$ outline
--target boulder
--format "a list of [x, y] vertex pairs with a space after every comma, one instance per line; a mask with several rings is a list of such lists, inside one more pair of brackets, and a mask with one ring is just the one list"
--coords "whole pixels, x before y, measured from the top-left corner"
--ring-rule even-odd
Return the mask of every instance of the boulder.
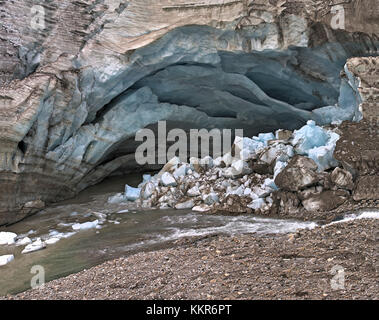
[[339, 188], [343, 189], [352, 190], [354, 186], [353, 177], [351, 173], [349, 171], [336, 167], [333, 171], [330, 176], [332, 182]]
[[363, 176], [358, 178], [355, 189], [353, 193], [353, 198], [355, 201], [366, 200], [379, 200], [379, 176], [377, 175], [369, 175], [367, 176]]
[[191, 197], [195, 197], [201, 194], [198, 186], [196, 185], [194, 186], [187, 191], [187, 195]]
[[287, 215], [295, 213], [299, 211], [300, 201], [296, 193], [284, 191], [277, 191], [272, 194], [273, 201], [273, 205], [271, 208], [271, 213], [274, 214], [280, 214]]
[[273, 174], [274, 170], [272, 165], [265, 162], [251, 160], [250, 166], [251, 166], [252, 171], [257, 173], [260, 174]]
[[324, 189], [320, 186], [315, 186], [308, 188], [298, 192], [298, 195], [299, 199], [303, 201], [304, 200], [316, 195], [320, 194], [323, 190]]
[[315, 171], [318, 169], [317, 164], [313, 160], [306, 157], [298, 155], [291, 159], [287, 166], [276, 176], [275, 180], [275, 184], [281, 189], [288, 191], [297, 191], [309, 186], [316, 184], [319, 180], [319, 176]]
[[346, 201], [349, 196], [348, 192], [341, 190], [332, 191], [334, 190], [329, 190], [320, 193], [320, 194], [313, 195], [302, 201], [304, 208], [308, 211], [329, 211], [334, 209], [338, 207]]
[[288, 164], [287, 162], [277, 161], [276, 162], [273, 170], [274, 178], [274, 180], [277, 176]]
[[276, 139], [279, 140], [287, 141], [292, 138], [292, 131], [288, 130], [280, 129], [276, 131], [275, 134]]

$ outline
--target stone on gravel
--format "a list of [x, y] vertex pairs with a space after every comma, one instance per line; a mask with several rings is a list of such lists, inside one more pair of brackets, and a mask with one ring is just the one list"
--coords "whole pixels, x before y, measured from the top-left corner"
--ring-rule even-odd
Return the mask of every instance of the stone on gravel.
[[236, 160], [238, 161], [234, 161], [231, 165], [232, 166], [230, 167], [235, 169], [235, 173], [238, 173], [238, 175], [243, 175], [250, 174], [252, 171], [248, 164], [248, 163], [243, 160]]
[[273, 192], [273, 203], [275, 204], [273, 208], [273, 212], [274, 214], [281, 213], [285, 215], [290, 215], [298, 211], [299, 209], [300, 201], [296, 193], [284, 191]]

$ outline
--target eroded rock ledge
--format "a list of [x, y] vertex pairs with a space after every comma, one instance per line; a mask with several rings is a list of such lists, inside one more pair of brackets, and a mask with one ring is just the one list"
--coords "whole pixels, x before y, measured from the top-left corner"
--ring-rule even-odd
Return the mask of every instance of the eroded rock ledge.
[[[318, 7], [315, 1], [254, 1], [192, 1], [193, 6], [184, 1], [116, 1], [54, 1], [45, 6], [47, 27], [41, 31], [32, 30], [26, 18], [34, 1], [2, 2], [1, 40], [0, 135], [0, 225], [17, 221], [41, 207], [42, 202], [52, 202], [69, 197], [115, 172], [125, 172], [136, 169], [134, 135], [140, 128], [153, 127], [160, 120], [166, 120], [170, 125], [185, 128], [242, 128], [248, 136], [281, 128], [294, 130], [311, 119], [322, 125], [337, 120], [360, 120], [359, 107], [361, 103], [358, 80], [345, 64], [351, 56], [377, 56], [379, 44], [374, 10], [364, 10], [370, 5], [376, 9], [375, 1], [354, 1], [346, 6], [346, 30], [333, 30], [330, 26], [330, 4]], [[366, 15], [373, 15], [374, 19], [366, 19]]]

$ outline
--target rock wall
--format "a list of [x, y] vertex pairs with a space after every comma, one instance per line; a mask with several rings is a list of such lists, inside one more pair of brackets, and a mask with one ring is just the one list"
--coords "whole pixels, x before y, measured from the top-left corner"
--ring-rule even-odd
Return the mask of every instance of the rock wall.
[[362, 98], [362, 103], [360, 107], [363, 115], [363, 118], [372, 123], [378, 126], [379, 122], [379, 57], [364, 57], [362, 58], [355, 58], [349, 59], [348, 63], [348, 67], [356, 77], [360, 79], [360, 83], [358, 89]]
[[[331, 26], [333, 1], [246, 1], [230, 0], [164, 1], [142, 0], [127, 1], [113, 0], [51, 1], [31, 0], [0, 1], [0, 57], [0, 225], [14, 222], [39, 209], [41, 201], [52, 202], [72, 196], [84, 188], [99, 181], [117, 170], [135, 169], [133, 136], [141, 128], [154, 125], [160, 120], [185, 128], [242, 128], [249, 135], [281, 128], [296, 129], [311, 118], [321, 125], [336, 120], [358, 120], [360, 99], [357, 82], [345, 64], [348, 58], [379, 54], [377, 1], [348, 1], [345, 6], [346, 30], [334, 30]], [[44, 28], [38, 29], [32, 22], [36, 18], [35, 5], [43, 6]]]

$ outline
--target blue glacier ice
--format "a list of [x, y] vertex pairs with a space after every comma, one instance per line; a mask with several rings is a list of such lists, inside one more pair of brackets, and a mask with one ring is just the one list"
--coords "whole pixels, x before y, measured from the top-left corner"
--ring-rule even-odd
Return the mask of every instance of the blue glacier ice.
[[126, 184], [125, 187], [125, 193], [124, 195], [126, 200], [133, 201], [137, 200], [140, 196], [141, 190], [141, 188], [135, 188], [130, 186]]
[[330, 168], [338, 166], [338, 161], [334, 158], [333, 154], [335, 149], [336, 143], [340, 137], [337, 133], [332, 132], [328, 132], [329, 134], [329, 138], [325, 146], [322, 146], [313, 148], [308, 151], [308, 157], [314, 160], [318, 166], [318, 171], [323, 171]]
[[256, 141], [262, 142], [266, 147], [269, 140], [273, 140], [275, 139], [275, 135], [271, 132], [269, 133], [259, 133], [257, 137], [255, 136], [252, 138]]
[[323, 171], [330, 168], [338, 165], [338, 162], [334, 159], [333, 155], [335, 148], [336, 143], [340, 137], [338, 134], [329, 130], [326, 130], [321, 127], [317, 126], [314, 121], [311, 120], [307, 122], [307, 124], [300, 129], [294, 131], [294, 137], [292, 143], [295, 147], [296, 153], [307, 156], [315, 161], [318, 166], [318, 171]]
[[329, 138], [328, 134], [321, 127], [317, 126], [313, 120], [309, 120], [305, 126], [298, 130], [294, 130], [294, 136], [292, 144], [295, 146], [296, 153], [303, 155], [307, 155], [309, 150], [316, 147], [325, 146]]

